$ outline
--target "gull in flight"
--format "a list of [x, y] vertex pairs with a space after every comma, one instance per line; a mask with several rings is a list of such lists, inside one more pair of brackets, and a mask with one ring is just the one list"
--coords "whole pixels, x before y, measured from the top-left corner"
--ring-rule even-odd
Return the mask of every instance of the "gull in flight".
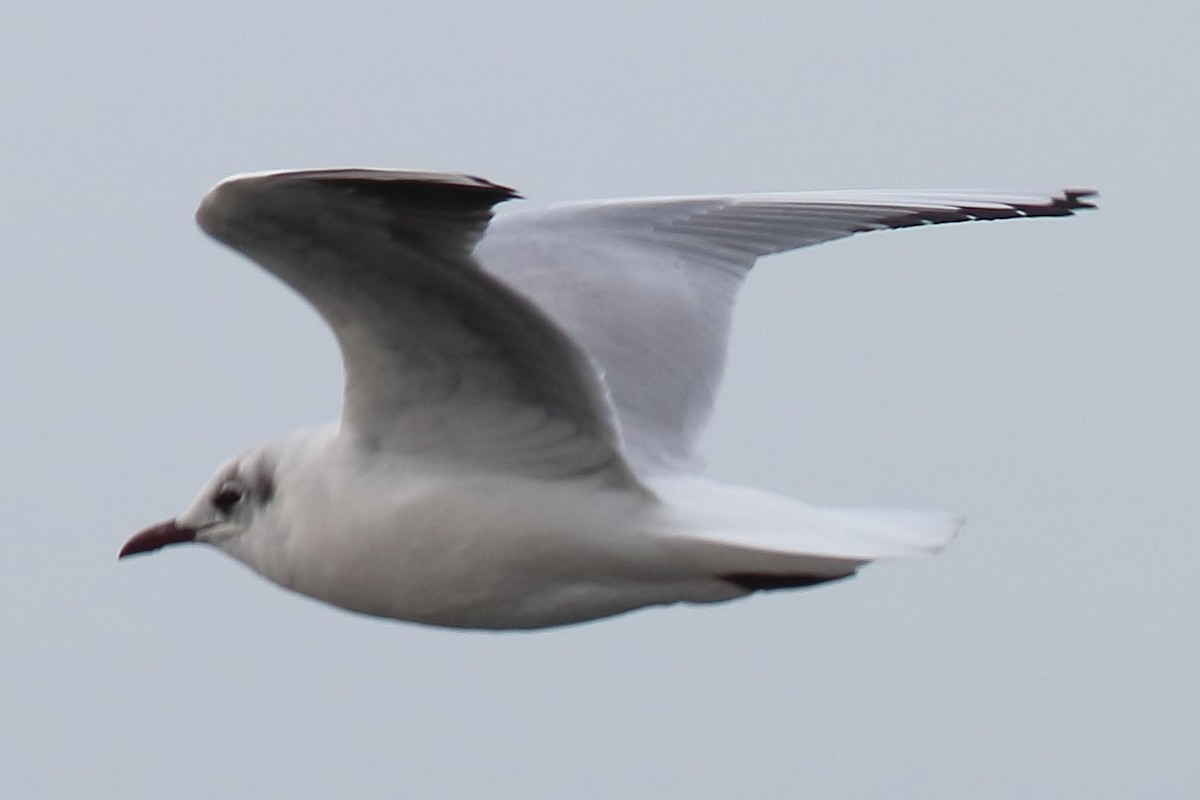
[[1039, 193], [860, 191], [623, 199], [567, 203], [492, 215], [493, 205], [519, 196], [508, 188], [468, 175], [376, 169], [319, 169], [234, 176], [211, 189], [196, 212], [201, 228], [287, 283], [322, 314], [338, 340], [345, 367], [344, 407], [339, 423], [287, 436], [235, 457], [220, 468], [183, 514], [133, 535], [119, 553], [123, 557], [189, 541], [214, 545], [280, 585], [356, 612], [455, 628], [530, 629], [581, 622], [658, 604], [725, 601], [762, 590], [803, 587], [845, 578], [870, 561], [936, 552], [954, 536], [962, 520], [950, 511], [824, 509], [751, 488], [721, 484], [702, 476], [696, 447], [720, 381], [735, 294], [757, 258], [869, 231], [975, 220], [1072, 215], [1094, 193], [1080, 190]]

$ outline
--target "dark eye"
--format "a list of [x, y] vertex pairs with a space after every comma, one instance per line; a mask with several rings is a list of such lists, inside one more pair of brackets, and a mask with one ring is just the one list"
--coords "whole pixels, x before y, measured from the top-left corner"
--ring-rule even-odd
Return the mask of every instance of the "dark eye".
[[212, 501], [213, 506], [223, 513], [229, 513], [243, 498], [243, 490], [235, 484], [226, 483], [221, 486], [213, 496]]

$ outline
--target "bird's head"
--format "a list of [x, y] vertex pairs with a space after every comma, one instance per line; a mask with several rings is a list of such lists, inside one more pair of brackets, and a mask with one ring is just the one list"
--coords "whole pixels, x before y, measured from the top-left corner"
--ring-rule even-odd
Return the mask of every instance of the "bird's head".
[[178, 516], [149, 527], [130, 538], [120, 550], [119, 558], [153, 551], [169, 545], [191, 542], [209, 543], [226, 550], [236, 550], [240, 539], [258, 523], [274, 499], [276, 462], [269, 447], [263, 447], [230, 460], [215, 473], [187, 510]]

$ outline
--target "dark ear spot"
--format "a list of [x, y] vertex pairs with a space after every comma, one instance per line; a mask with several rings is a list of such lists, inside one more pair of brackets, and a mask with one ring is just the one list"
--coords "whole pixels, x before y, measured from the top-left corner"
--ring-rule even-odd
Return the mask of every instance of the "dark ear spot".
[[272, 500], [275, 490], [274, 483], [271, 475], [265, 470], [259, 470], [256, 475], [254, 489], [255, 495], [263, 505]]

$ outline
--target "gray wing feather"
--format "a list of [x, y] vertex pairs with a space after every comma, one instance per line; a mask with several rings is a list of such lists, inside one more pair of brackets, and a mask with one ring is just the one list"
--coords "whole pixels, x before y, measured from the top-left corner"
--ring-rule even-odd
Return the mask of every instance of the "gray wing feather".
[[511, 190], [468, 176], [377, 170], [314, 170], [238, 177], [222, 183], [203, 200], [196, 219], [209, 234], [249, 256], [304, 296], [331, 325], [342, 351], [347, 376], [342, 429], [364, 447], [396, 451], [430, 462], [541, 477], [602, 473], [615, 482], [634, 482], [623, 460], [604, 389], [589, 360], [552, 321], [528, 301], [480, 270], [469, 254], [489, 221], [493, 204], [515, 196]]
[[616, 410], [627, 456], [639, 472], [696, 471], [702, 466], [694, 445], [709, 417], [723, 368], [732, 307], [741, 282], [758, 257], [874, 230], [977, 220], [1066, 215], [1090, 206], [1088, 190], [1036, 193], [867, 191], [724, 196], [651, 198], [570, 203], [497, 215], [475, 253], [483, 266], [532, 299], [600, 364]]

